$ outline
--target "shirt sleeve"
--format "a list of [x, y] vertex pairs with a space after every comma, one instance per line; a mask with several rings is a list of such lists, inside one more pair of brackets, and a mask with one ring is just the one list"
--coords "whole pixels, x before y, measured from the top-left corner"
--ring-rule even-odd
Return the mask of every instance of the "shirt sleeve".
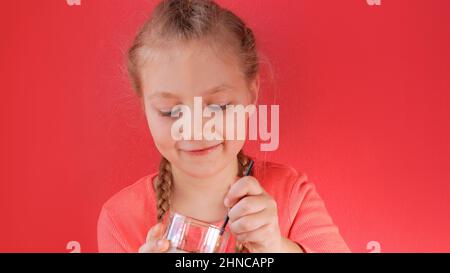
[[108, 210], [103, 207], [100, 213], [97, 226], [98, 251], [102, 253], [119, 253], [130, 252], [126, 245], [125, 241], [116, 226]]
[[340, 252], [350, 252], [350, 250], [340, 234], [338, 228], [333, 222], [327, 210], [323, 201], [317, 192], [314, 184], [308, 181], [305, 174], [300, 176], [293, 186], [290, 199], [289, 214], [292, 220], [292, 224], [288, 235], [289, 239], [295, 242], [301, 246], [305, 252], [309, 253], [316, 252], [331, 252], [335, 253]]

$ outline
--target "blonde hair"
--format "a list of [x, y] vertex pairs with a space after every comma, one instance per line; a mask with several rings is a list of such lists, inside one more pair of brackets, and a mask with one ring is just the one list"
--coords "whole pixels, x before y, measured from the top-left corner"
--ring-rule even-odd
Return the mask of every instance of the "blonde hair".
[[[141, 76], [139, 69], [146, 55], [152, 46], [164, 45], [171, 41], [175, 42], [196, 40], [208, 38], [225, 39], [232, 47], [237, 55], [240, 62], [242, 71], [247, 80], [251, 81], [257, 76], [259, 69], [259, 58], [253, 32], [240, 18], [230, 11], [221, 7], [213, 1], [209, 0], [163, 0], [155, 8], [150, 18], [146, 21], [137, 34], [128, 52], [128, 70], [132, 85], [138, 96], [142, 96]], [[173, 180], [170, 161], [163, 157], [160, 163], [158, 176], [154, 184], [154, 189], [156, 194], [157, 220], [161, 222], [165, 214], [170, 208], [170, 202]], [[237, 156], [239, 164], [238, 176], [242, 176], [249, 159], [241, 150]]]

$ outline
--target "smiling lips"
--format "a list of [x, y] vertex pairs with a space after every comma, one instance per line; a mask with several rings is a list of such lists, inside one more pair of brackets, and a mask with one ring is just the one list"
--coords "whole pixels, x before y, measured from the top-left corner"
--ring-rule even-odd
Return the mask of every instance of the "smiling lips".
[[187, 153], [191, 155], [199, 156], [208, 154], [212, 152], [218, 148], [218, 147], [222, 145], [222, 143], [220, 143], [213, 146], [202, 148], [189, 150], [185, 149], [182, 149], [182, 151]]

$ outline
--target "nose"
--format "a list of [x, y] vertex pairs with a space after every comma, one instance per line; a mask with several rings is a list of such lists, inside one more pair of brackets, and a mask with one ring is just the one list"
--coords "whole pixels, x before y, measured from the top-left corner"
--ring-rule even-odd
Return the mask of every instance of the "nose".
[[[207, 106], [203, 104], [202, 98], [200, 97], [195, 97], [194, 99], [194, 103], [190, 105], [189, 106], [191, 110], [191, 129], [192, 127], [191, 134], [191, 139], [196, 140], [204, 140], [205, 135], [204, 134], [204, 128], [206, 123], [213, 118], [213, 114], [209, 115], [209, 117], [205, 115], [204, 114], [205, 110]], [[212, 127], [207, 129], [215, 130], [216, 129], [214, 125]]]

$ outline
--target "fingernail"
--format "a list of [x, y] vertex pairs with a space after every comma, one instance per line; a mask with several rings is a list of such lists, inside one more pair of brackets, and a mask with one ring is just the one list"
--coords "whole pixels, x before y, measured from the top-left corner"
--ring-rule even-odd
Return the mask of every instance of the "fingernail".
[[162, 241], [161, 239], [157, 241], [157, 247], [160, 248], [162, 247], [164, 243], [163, 240]]
[[228, 208], [229, 204], [229, 199], [226, 197], [225, 196], [224, 202], [225, 206], [227, 206]]

